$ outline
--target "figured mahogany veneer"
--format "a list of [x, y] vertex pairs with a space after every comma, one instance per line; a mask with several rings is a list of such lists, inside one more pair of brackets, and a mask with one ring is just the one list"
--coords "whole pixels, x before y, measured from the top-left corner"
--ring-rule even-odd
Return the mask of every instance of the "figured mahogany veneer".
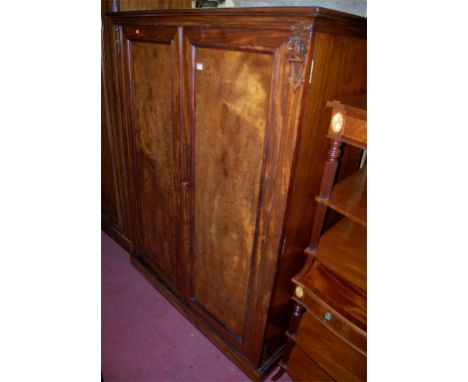
[[[116, 167], [122, 196], [116, 203], [122, 211], [122, 221], [133, 263], [153, 285], [252, 379], [263, 379], [282, 355], [285, 345], [285, 334], [291, 309], [292, 277], [303, 265], [315, 207], [313, 199], [319, 188], [329, 120], [326, 100], [362, 93], [366, 90], [366, 22], [363, 18], [313, 7], [277, 8], [164, 10], [108, 13], [104, 18], [104, 61], [109, 80], [109, 109], [117, 144], [115, 148]], [[340, 176], [344, 177], [358, 167], [360, 156], [347, 148]]]

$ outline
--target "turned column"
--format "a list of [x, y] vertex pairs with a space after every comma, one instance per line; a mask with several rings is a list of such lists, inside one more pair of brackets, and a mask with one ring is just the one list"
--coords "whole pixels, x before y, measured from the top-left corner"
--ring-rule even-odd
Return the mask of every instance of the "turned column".
[[[327, 158], [325, 162], [320, 191], [319, 198], [325, 200], [329, 199], [336, 175], [339, 162], [338, 159], [341, 154], [341, 148], [342, 142], [331, 138], [329, 145]], [[325, 205], [318, 203], [315, 215], [309, 249], [315, 251], [320, 237], [327, 209]]]
[[[285, 348], [281, 361], [280, 368], [276, 374], [272, 377], [272, 381], [276, 381], [284, 374], [285, 370], [283, 366], [287, 364], [290, 354], [294, 345], [294, 341], [289, 337], [295, 335], [297, 331], [299, 324], [300, 320], [305, 309], [298, 301], [294, 300], [294, 304], [293, 311], [291, 316], [290, 323], [288, 331], [289, 336], [288, 336], [286, 341]], [[300, 299], [302, 299], [304, 294], [303, 287], [297, 286], [295, 290], [295, 296]]]

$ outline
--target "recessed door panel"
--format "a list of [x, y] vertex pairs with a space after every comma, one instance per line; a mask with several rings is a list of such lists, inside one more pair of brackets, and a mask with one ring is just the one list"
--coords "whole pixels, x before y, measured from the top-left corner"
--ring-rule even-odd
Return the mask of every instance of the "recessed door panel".
[[167, 38], [168, 30], [161, 31], [141, 28], [133, 33], [139, 34], [127, 38], [128, 69], [130, 73], [129, 86], [132, 109], [130, 114], [134, 164], [134, 182], [137, 199], [137, 208], [139, 239], [137, 251], [171, 283], [176, 282], [178, 224], [179, 220], [178, 204], [179, 192], [177, 141], [177, 93], [175, 80], [177, 71], [177, 60], [174, 37], [176, 32], [172, 30], [172, 38]]
[[273, 56], [269, 54], [208, 48], [197, 48], [196, 53], [194, 156], [193, 160], [194, 178], [194, 211], [193, 298], [233, 334], [238, 338], [242, 337], [249, 281], [261, 187], [261, 177], [271, 81], [273, 66]]

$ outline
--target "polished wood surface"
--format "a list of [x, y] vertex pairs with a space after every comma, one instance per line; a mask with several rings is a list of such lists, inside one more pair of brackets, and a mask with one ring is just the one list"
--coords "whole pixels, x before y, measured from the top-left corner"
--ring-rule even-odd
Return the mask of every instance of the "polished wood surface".
[[334, 381], [319, 365], [302, 350], [299, 346], [295, 346], [292, 351], [289, 360], [289, 364], [283, 366], [292, 379], [297, 382], [323, 382]]
[[245, 320], [248, 286], [258, 211], [262, 162], [273, 61], [271, 55], [215, 49], [199, 48], [196, 52], [195, 136], [194, 171], [195, 208], [194, 233], [195, 240], [193, 277], [194, 281], [194, 298], [238, 338], [242, 337]]
[[365, 94], [347, 98], [346, 101], [332, 101], [327, 103], [327, 106], [332, 107], [332, 116], [329, 131], [329, 137], [364, 149], [367, 147], [367, 112], [366, 107], [367, 101], [367, 97]]
[[[208, 8], [198, 9], [155, 9], [136, 12], [128, 11], [112, 15], [115, 21], [120, 22], [140, 23], [153, 20], [154, 24], [154, 18], [159, 16], [160, 20], [169, 18], [179, 23], [184, 22], [189, 25], [204, 24], [203, 20], [208, 21], [207, 18], [212, 18], [222, 22], [218, 24], [226, 27], [236, 25], [247, 27], [258, 26], [260, 21], [266, 24], [262, 25], [279, 29], [291, 30], [291, 23], [313, 22], [315, 31], [329, 35], [353, 36], [364, 39], [367, 35], [366, 18], [320, 7], [259, 7], [237, 8], [224, 8], [212, 9]], [[129, 15], [138, 20], [128, 20]], [[350, 95], [359, 93], [347, 93]]]
[[172, 48], [170, 43], [161, 43], [141, 41], [134, 41], [130, 46], [132, 88], [133, 92], [134, 118], [133, 130], [135, 145], [138, 198], [140, 217], [140, 224], [146, 228], [141, 231], [143, 254], [163, 269], [168, 277], [175, 281], [177, 235], [178, 219], [176, 210], [177, 186], [177, 163], [174, 138], [176, 116], [173, 109], [173, 71]]
[[345, 125], [342, 131], [341, 135], [344, 142], [348, 142], [356, 144], [357, 143], [363, 143], [361, 147], [365, 148], [365, 145], [367, 141], [367, 121], [363, 121], [362, 119], [356, 118], [347, 115]]
[[[311, 261], [313, 265], [302, 272], [293, 279], [294, 283], [301, 287], [305, 292], [303, 298], [293, 297], [295, 303], [305, 307], [309, 313], [319, 320], [321, 320], [332, 332], [361, 353], [366, 354], [367, 350], [367, 314], [366, 293], [353, 287], [339, 276], [332, 272], [319, 261], [315, 259]], [[323, 320], [327, 312], [331, 313], [332, 319], [328, 321]], [[295, 335], [291, 330], [292, 322], [288, 331], [290, 335]]]
[[[108, 43], [110, 36], [109, 20], [102, 18], [101, 39], [102, 46], [101, 57], [101, 149], [102, 153], [101, 162], [101, 195], [102, 207], [101, 212], [102, 229], [127, 250], [132, 251], [132, 242], [129, 218], [126, 200], [128, 200], [127, 195], [126, 170], [122, 142], [122, 133], [117, 104], [118, 93], [116, 83], [115, 65], [113, 63], [113, 52]], [[101, 14], [111, 9], [109, 2], [101, 0]]]
[[115, 11], [130, 11], [158, 9], [188, 8], [192, 8], [192, 0], [113, 0], [114, 4]]
[[[112, 131], [109, 110], [107, 104], [106, 88], [104, 86], [104, 81], [101, 81], [101, 136], [101, 208], [106, 217], [115, 224], [118, 224], [119, 220], [119, 208], [117, 194], [116, 176], [115, 172], [112, 148]], [[105, 75], [101, 72], [103, 77]]]
[[360, 119], [367, 120], [367, 94], [365, 93], [350, 96], [346, 96], [342, 97], [338, 100], [328, 101], [327, 106], [333, 109], [334, 107], [342, 111], [344, 111], [348, 114]]
[[315, 360], [333, 379], [340, 381], [365, 381], [367, 376], [366, 360], [366, 356], [351, 346], [345, 341], [333, 333], [324, 323], [323, 319], [319, 320], [307, 311], [303, 315], [296, 335], [290, 338], [303, 349], [305, 353]]
[[366, 166], [350, 175], [334, 186], [329, 198], [327, 199], [316, 197], [316, 201], [338, 212], [356, 222], [366, 227], [367, 225], [367, 166]]
[[[330, 303], [325, 303], [324, 300], [340, 300], [341, 303], [344, 299], [330, 297], [334, 292], [329, 290], [328, 291], [331, 295], [326, 295], [327, 299], [321, 300], [312, 293], [308, 293], [305, 297], [302, 303], [313, 316], [319, 320], [322, 320], [326, 325], [334, 334], [342, 339], [351, 346], [365, 355], [367, 348], [367, 335], [365, 330], [355, 325], [348, 319], [349, 315], [347, 309], [356, 307], [360, 313], [364, 310], [365, 315], [365, 307], [358, 305], [363, 299], [365, 304], [365, 297], [359, 296], [358, 293], [350, 289], [345, 285], [337, 285], [342, 288], [336, 293], [348, 296], [350, 303], [344, 307], [337, 305], [337, 309], [333, 309]], [[324, 318], [327, 314], [331, 314], [332, 318], [330, 321], [325, 321]], [[321, 281], [328, 286], [333, 284], [322, 280]]]
[[355, 380], [365, 380], [367, 345], [367, 325], [366, 292], [355, 288], [340, 276], [332, 272], [313, 256], [309, 256], [306, 266], [293, 280], [297, 286], [293, 300], [298, 309], [306, 309], [298, 324], [298, 319], [291, 319], [285, 353], [280, 365], [295, 381], [297, 375], [303, 375], [307, 373], [320, 373], [315, 368], [309, 371], [310, 363], [306, 357], [290, 357], [300, 347], [307, 357], [313, 360], [315, 366], [321, 368], [323, 373], [331, 375], [334, 380], [342, 381]]
[[[322, 92], [331, 92], [334, 98], [344, 91], [349, 94], [365, 91], [365, 19], [318, 8], [291, 8], [278, 9], [160, 10], [112, 13], [105, 17], [109, 25], [106, 45], [114, 65], [119, 90], [112, 99], [118, 101], [117, 120], [121, 120], [123, 150], [120, 157], [128, 184], [123, 203], [130, 219], [134, 239], [133, 262], [160, 291], [253, 379], [263, 378], [283, 352], [288, 318], [291, 308], [287, 300], [291, 286], [291, 278], [299, 269], [310, 230], [299, 216], [313, 200], [305, 191], [294, 187], [297, 178], [308, 177], [307, 185], [315, 188], [319, 185], [321, 172], [312, 170], [321, 165], [324, 144], [322, 140], [329, 123], [318, 113], [326, 106]], [[352, 59], [358, 72], [357, 80], [350, 75]], [[297, 243], [305, 243], [300, 252]], [[335, 75], [345, 83], [335, 82]]]
[[366, 228], [359, 224], [347, 218], [343, 218], [342, 220], [326, 232], [321, 238], [318, 246], [316, 250], [311, 252], [326, 266], [343, 277], [354, 285], [363, 290], [366, 290], [367, 284], [367, 235]]
[[[318, 317], [322, 317], [325, 310], [330, 308], [339, 314], [346, 322], [340, 320], [331, 322], [331, 326], [335, 328], [337, 333], [346, 338], [353, 343], [359, 348], [365, 351], [366, 347], [362, 337], [366, 337], [367, 323], [367, 293], [350, 285], [345, 279], [335, 273], [325, 266], [317, 259], [310, 257], [310, 266], [306, 265], [301, 273], [293, 278], [293, 282], [301, 287], [305, 290], [304, 296], [300, 301], [312, 314]], [[347, 326], [354, 333], [345, 334], [348, 331]], [[294, 297], [295, 302], [299, 301], [298, 297]]]
[[[322, 178], [319, 196], [315, 199], [321, 201], [317, 207], [309, 247], [312, 249], [316, 248], [318, 240], [323, 230], [328, 228], [341, 219], [341, 213], [365, 225], [366, 204], [365, 193], [367, 189], [366, 177], [357, 175], [351, 179], [355, 180], [359, 183], [354, 184], [358, 189], [354, 190], [349, 183], [345, 182], [345, 187], [338, 186], [338, 195], [344, 205], [334, 205], [338, 208], [327, 209], [327, 202], [330, 198], [331, 189], [336, 187], [335, 182], [341, 182], [349, 171], [354, 172], [358, 167], [353, 168], [348, 166], [349, 160], [349, 148], [354, 158], [359, 158], [359, 166], [361, 166], [363, 151], [367, 144], [367, 111], [360, 108], [366, 105], [366, 94], [344, 98], [352, 100], [352, 107], [337, 101], [327, 102], [328, 106], [333, 106], [332, 115], [328, 132], [329, 142], [328, 158], [325, 163]], [[347, 209], [355, 207], [355, 212]], [[352, 195], [345, 194], [352, 191]], [[337, 210], [344, 206], [345, 209]], [[342, 157], [343, 148], [345, 149]]]
[[[288, 331], [291, 336], [295, 335], [302, 315], [304, 312], [304, 306], [299, 302], [295, 300], [292, 314], [290, 319], [290, 323]], [[280, 367], [278, 371], [272, 378], [273, 382], [277, 380], [283, 375], [286, 370], [286, 363], [280, 363]], [[289, 355], [294, 345], [293, 341], [287, 341], [285, 347], [284, 353]], [[298, 286], [296, 289], [296, 293], [303, 292]]]
[[[242, 76], [248, 83], [234, 85], [243, 87], [257, 97], [263, 94], [268, 100], [261, 113], [265, 121], [258, 120], [259, 114], [249, 112], [240, 117], [238, 109], [235, 121], [238, 124], [250, 123], [253, 117], [257, 119], [256, 124], [265, 125], [265, 133], [263, 145], [248, 145], [244, 142], [243, 147], [254, 151], [262, 148], [262, 152], [253, 154], [257, 158], [261, 158], [261, 177], [255, 229], [251, 261], [248, 266], [247, 295], [244, 308], [237, 305], [237, 309], [246, 312], [241, 337], [229, 330], [218, 317], [204, 309], [190, 290], [188, 298], [195, 310], [206, 318], [230, 343], [241, 351], [255, 365], [267, 364], [279, 355], [280, 348], [277, 346], [274, 352], [266, 357], [258, 351], [263, 345], [263, 337], [257, 334], [264, 332], [268, 319], [268, 307], [278, 259], [278, 249], [282, 245], [280, 232], [282, 228], [286, 205], [286, 197], [295, 152], [288, 149], [295, 144], [297, 137], [297, 126], [303, 92], [290, 84], [291, 66], [288, 57], [290, 40], [299, 45], [306, 43], [307, 38], [290, 26], [289, 31], [265, 29], [261, 26], [254, 29], [244, 28], [213, 27], [208, 29], [188, 28], [184, 31], [185, 37], [185, 79], [187, 99], [191, 100], [185, 118], [186, 122], [187, 151], [191, 153], [191, 159], [186, 162], [196, 166], [196, 150], [195, 145], [197, 134], [197, 109], [199, 105], [197, 101], [197, 79], [201, 71], [197, 68], [199, 51], [209, 52], [215, 49], [230, 52], [247, 52], [245, 56], [257, 63], [272, 62], [267, 86], [258, 87], [258, 76], [262, 77], [264, 72], [261, 66], [252, 65], [248, 78], [242, 73], [246, 68], [244, 63], [237, 68]], [[187, 176], [190, 181], [187, 194], [190, 198], [190, 191], [197, 192], [197, 181], [201, 180], [193, 176], [196, 172], [192, 169]], [[300, 70], [296, 74], [304, 76], [307, 62], [311, 56], [305, 55], [298, 64]], [[187, 233], [192, 237], [188, 244], [188, 251], [193, 250], [196, 237], [196, 225]], [[189, 223], [194, 225], [196, 208], [194, 201], [190, 199], [188, 203], [193, 214]], [[239, 178], [242, 188], [255, 189], [256, 184], [250, 184]], [[192, 266], [188, 273], [192, 284], [196, 281]], [[190, 265], [197, 261], [193, 251], [189, 253]], [[217, 75], [215, 70], [214, 76], [224, 77], [224, 73]], [[238, 100], [231, 105], [244, 104]], [[234, 145], [230, 149], [241, 150]], [[218, 99], [223, 94], [217, 91]], [[251, 158], [253, 153], [244, 153]], [[230, 264], [224, 256], [224, 263]], [[254, 315], [248, 313], [253, 311], [258, 313]], [[239, 288], [238, 280], [234, 287]], [[230, 108], [222, 107], [226, 112]], [[207, 208], [213, 208], [211, 203]], [[250, 166], [257, 166], [251, 162]]]

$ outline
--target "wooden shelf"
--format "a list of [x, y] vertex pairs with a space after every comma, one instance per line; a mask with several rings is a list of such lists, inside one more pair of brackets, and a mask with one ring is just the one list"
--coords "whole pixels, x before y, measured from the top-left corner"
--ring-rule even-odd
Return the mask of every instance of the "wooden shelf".
[[367, 165], [335, 185], [329, 199], [323, 199], [319, 197], [316, 197], [316, 201], [342, 214], [352, 220], [366, 227], [367, 225]]
[[280, 366], [284, 368], [293, 381], [320, 381], [325, 382], [330, 381], [334, 381], [313, 359], [309, 357], [305, 351], [294, 341], [294, 337], [287, 333], [287, 335], [295, 344], [288, 359], [287, 363], [280, 361]]
[[345, 280], [362, 290], [367, 292], [367, 231], [365, 227], [345, 217], [327, 231], [320, 239], [317, 249], [313, 251], [308, 247], [305, 252], [316, 257], [326, 267]]

